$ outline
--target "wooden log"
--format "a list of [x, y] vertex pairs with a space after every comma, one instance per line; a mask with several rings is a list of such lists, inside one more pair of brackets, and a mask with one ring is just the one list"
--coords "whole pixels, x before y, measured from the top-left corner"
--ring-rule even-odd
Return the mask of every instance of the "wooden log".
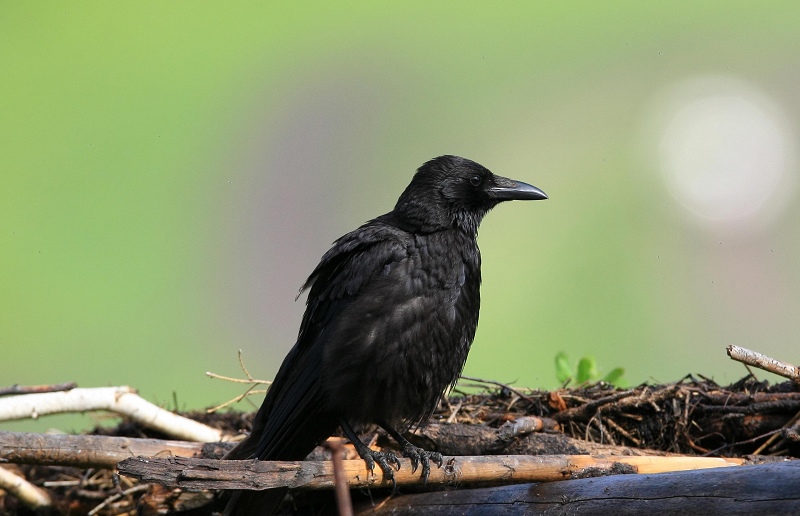
[[644, 475], [618, 475], [548, 483], [513, 485], [491, 488], [449, 490], [392, 497], [376, 505], [368, 504], [357, 506], [356, 515], [427, 515], [445, 516], [454, 515], [566, 515], [621, 516], [647, 514], [672, 515], [700, 514], [714, 516], [730, 516], [760, 514], [800, 514], [800, 460], [735, 468], [724, 468]]
[[119, 461], [134, 456], [200, 456], [204, 449], [215, 445], [178, 441], [102, 436], [80, 436], [64, 434], [56, 435], [0, 431], [0, 460], [15, 463], [85, 467], [114, 468]]
[[[432, 468], [427, 484], [431, 486], [439, 484], [502, 483], [514, 483], [536, 481], [551, 481], [612, 474], [645, 473], [742, 465], [744, 459], [707, 458], [699, 457], [551, 455], [547, 456], [493, 456], [447, 457], [442, 468]], [[136, 457], [124, 460], [117, 466], [120, 474], [148, 482], [189, 489], [266, 489], [283, 487], [309, 489], [333, 489], [335, 484], [333, 467], [331, 461], [270, 461], [194, 459], [177, 457], [161, 458]], [[362, 459], [342, 461], [343, 479], [349, 487], [386, 487], [392, 485], [379, 474], [371, 474]], [[400, 469], [394, 473], [396, 485], [421, 485], [420, 471], [413, 472], [410, 459], [401, 459]]]

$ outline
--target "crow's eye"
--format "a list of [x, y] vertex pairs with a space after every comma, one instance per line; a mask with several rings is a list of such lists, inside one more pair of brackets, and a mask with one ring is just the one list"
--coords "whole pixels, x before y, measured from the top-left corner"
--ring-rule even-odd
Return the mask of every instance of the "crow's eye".
[[474, 186], [478, 186], [481, 184], [482, 178], [478, 175], [474, 175], [470, 177], [469, 182]]

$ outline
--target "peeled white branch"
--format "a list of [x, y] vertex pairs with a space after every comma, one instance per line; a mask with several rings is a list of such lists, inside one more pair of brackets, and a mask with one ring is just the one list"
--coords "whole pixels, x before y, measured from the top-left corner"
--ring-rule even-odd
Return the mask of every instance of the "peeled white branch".
[[795, 366], [772, 358], [755, 351], [733, 345], [727, 346], [727, 353], [732, 359], [776, 374], [792, 380], [796, 382], [800, 382], [800, 367]]
[[20, 500], [23, 504], [34, 509], [38, 509], [51, 506], [52, 504], [50, 497], [46, 491], [34, 485], [23, 478], [4, 468], [0, 467], [0, 490], [5, 490]]
[[104, 410], [117, 413], [145, 426], [183, 440], [202, 442], [216, 442], [222, 440], [222, 431], [165, 410], [139, 397], [135, 390], [126, 386], [99, 388], [77, 388], [63, 392], [31, 394], [0, 398], [0, 421], [33, 418], [50, 414]]

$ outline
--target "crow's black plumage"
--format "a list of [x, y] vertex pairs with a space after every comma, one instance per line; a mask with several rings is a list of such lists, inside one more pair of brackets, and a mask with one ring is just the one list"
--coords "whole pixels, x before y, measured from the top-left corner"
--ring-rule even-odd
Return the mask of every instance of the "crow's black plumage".
[[[544, 192], [528, 184], [500, 177], [473, 161], [455, 156], [440, 156], [421, 166], [391, 212], [376, 218], [338, 239], [306, 281], [303, 290], [310, 289], [297, 341], [282, 364], [254, 420], [252, 432], [225, 457], [231, 459], [300, 460], [341, 426], [371, 468], [377, 461], [386, 476], [391, 476], [395, 456], [371, 451], [358, 440], [352, 428], [375, 423], [386, 429], [402, 446], [403, 454], [422, 464], [424, 477], [428, 475], [430, 459], [440, 463], [442, 456], [416, 448], [398, 433], [429, 418], [444, 390], [455, 382], [464, 364], [477, 327], [480, 301], [480, 255], [476, 240], [478, 227], [485, 214], [501, 201], [546, 199]], [[227, 506], [226, 514], [269, 514], [278, 506], [286, 490], [237, 491]]]

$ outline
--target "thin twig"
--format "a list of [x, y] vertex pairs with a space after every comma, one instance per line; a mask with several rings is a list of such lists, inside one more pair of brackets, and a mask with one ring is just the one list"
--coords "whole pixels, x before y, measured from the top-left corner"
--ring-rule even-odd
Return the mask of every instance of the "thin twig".
[[747, 440], [727, 444], [710, 451], [703, 456], [709, 456], [718, 454], [720, 451], [737, 446], [745, 444], [750, 444], [755, 442], [759, 440], [777, 433], [781, 433], [782, 429], [777, 429], [765, 433]]
[[211, 372], [205, 372], [208, 377], [222, 380], [234, 383], [238, 383], [251, 384], [249, 388], [243, 393], [221, 404], [206, 410], [207, 413], [213, 413], [223, 408], [238, 402], [249, 396], [257, 394], [263, 394], [267, 390], [254, 390], [259, 385], [269, 385], [273, 382], [265, 380], [254, 379], [247, 369], [244, 363], [241, 348], [238, 351], [238, 358], [239, 364], [247, 379], [235, 378], [221, 375]]
[[641, 441], [633, 436], [627, 431], [612, 419], [607, 417], [606, 419], [606, 423], [624, 437], [630, 441], [637, 446], [641, 446]]
[[248, 396], [259, 394], [263, 394], [267, 392], [266, 390], [255, 390], [255, 387], [259, 384], [253, 384], [243, 393], [223, 403], [205, 410], [210, 414], [216, 412], [221, 409], [238, 402], [242, 400]]
[[344, 448], [340, 440], [330, 440], [326, 442], [326, 446], [331, 450], [332, 456], [334, 478], [335, 490], [338, 512], [339, 516], [353, 516], [353, 508], [349, 488], [347, 484], [346, 475], [344, 469], [343, 458]]
[[777, 360], [755, 351], [730, 344], [727, 348], [727, 353], [731, 359], [765, 370], [792, 380], [796, 382], [800, 382], [800, 368], [791, 364]]
[[78, 386], [76, 382], [67, 382], [66, 383], [47, 385], [21, 386], [22, 385], [15, 384], [8, 387], [0, 388], [0, 396], [8, 395], [29, 394], [35, 393], [56, 392], [70, 390]]
[[524, 394], [518, 390], [506, 384], [499, 382], [461, 375], [460, 378], [476, 382], [492, 385], [498, 386], [507, 390], [517, 395], [532, 404], [537, 403], [532, 398]]
[[130, 494], [146, 491], [150, 486], [147, 484], [141, 484], [126, 490], [121, 493], [117, 493], [108, 497], [102, 502], [86, 514], [88, 516], [93, 516], [108, 505]]
[[[209, 377], [226, 381], [233, 383], [239, 383], [248, 384], [255, 383], [249, 379], [235, 378], [217, 374], [212, 372], [208, 372], [204, 373]], [[254, 382], [257, 383], [268, 383], [266, 382]]]
[[252, 376], [247, 369], [244, 363], [243, 358], [243, 353], [241, 349], [239, 349], [237, 355], [240, 366], [246, 375], [251, 381], [253, 380]]
[[447, 423], [454, 423], [456, 420], [457, 415], [462, 406], [463, 401], [460, 400], [456, 406], [454, 407], [450, 406], [451, 412], [451, 413], [447, 419]]
[[[574, 407], [557, 413], [551, 416], [559, 422], [571, 419], [590, 419], [603, 407], [612, 403], [618, 403], [618, 407], [624, 406], [621, 400], [634, 396], [635, 391], [631, 390], [620, 392], [591, 401], [582, 406]], [[644, 398], [646, 390], [641, 395], [636, 398]]]
[[[775, 433], [766, 441], [753, 452], [753, 455], [757, 455], [760, 454], [778, 438], [782, 433]], [[781, 431], [791, 427], [800, 420], [800, 411], [795, 416], [788, 421], [781, 429]]]

